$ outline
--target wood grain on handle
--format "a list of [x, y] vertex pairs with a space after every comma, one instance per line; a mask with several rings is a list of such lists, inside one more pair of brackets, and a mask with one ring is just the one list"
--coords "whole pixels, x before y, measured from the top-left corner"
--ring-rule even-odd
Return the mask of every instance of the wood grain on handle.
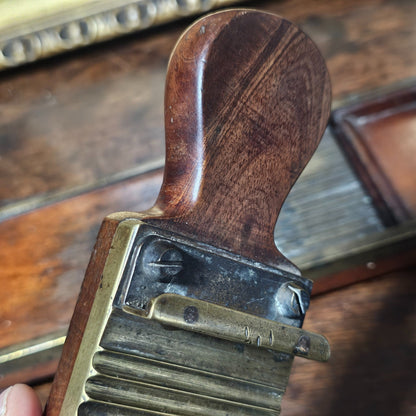
[[275, 15], [246, 10], [229, 10], [201, 19], [187, 30], [176, 45], [169, 63], [165, 98], [166, 160], [164, 182], [153, 213], [160, 212], [157, 224], [195, 239], [268, 264], [280, 266], [287, 262], [275, 246], [273, 237], [274, 227], [281, 207], [289, 191], [315, 150], [326, 126], [330, 110], [330, 86], [328, 73], [323, 58], [311, 40], [293, 24]]
[[[288, 192], [316, 148], [326, 125], [330, 107], [330, 89], [327, 71], [321, 55], [308, 37], [288, 21], [269, 14], [244, 10], [235, 10], [215, 14], [198, 21], [181, 37], [171, 57], [167, 74], [165, 109], [166, 139], [166, 164], [164, 182], [155, 206], [138, 216], [147, 222], [191, 238], [270, 265], [281, 266], [291, 265], [278, 251], [274, 244], [273, 233], [278, 214]], [[85, 277], [45, 414], [49, 416], [60, 416], [62, 406], [96, 293], [100, 284], [104, 266], [119, 221], [107, 218], [103, 225]]]

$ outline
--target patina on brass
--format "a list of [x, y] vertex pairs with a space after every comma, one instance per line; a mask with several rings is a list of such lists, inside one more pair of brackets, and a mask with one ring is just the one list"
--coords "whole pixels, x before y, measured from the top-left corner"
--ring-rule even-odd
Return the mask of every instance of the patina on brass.
[[301, 329], [234, 310], [215, 304], [173, 294], [165, 294], [159, 296], [152, 301], [148, 317], [157, 321], [162, 324], [219, 338], [239, 343], [245, 343], [259, 347], [291, 354], [318, 361], [328, 361], [330, 354], [329, 344], [326, 339], [321, 335], [305, 331]]
[[[277, 308], [282, 299], [277, 295], [269, 303], [263, 299], [267, 293], [288, 293], [287, 285], [294, 285], [309, 298], [311, 285], [307, 280], [292, 274], [231, 255], [218, 249], [205, 246], [151, 226], [139, 219], [126, 218], [118, 227], [104, 271], [102, 284], [96, 296], [62, 409], [61, 415], [157, 415], [168, 414], [196, 416], [257, 415], [279, 415], [281, 400], [287, 384], [294, 355], [323, 361], [329, 358], [329, 347], [325, 337], [300, 330], [309, 299], [304, 299], [303, 307], [292, 308], [291, 295], [286, 308]], [[243, 304], [231, 299], [226, 307], [217, 288], [232, 279], [235, 291], [246, 292]], [[211, 279], [208, 285], [204, 279], [208, 272]], [[259, 279], [265, 284], [257, 286]], [[134, 298], [140, 290], [141, 297]]]
[[136, 220], [132, 220], [122, 222], [117, 229], [113, 239], [112, 248], [107, 259], [103, 275], [102, 284], [96, 294], [91, 312], [88, 321], [85, 333], [80, 346], [80, 351], [75, 362], [73, 371], [65, 398], [62, 407], [61, 415], [76, 415], [79, 404], [87, 399], [85, 391], [85, 383], [88, 377], [95, 372], [92, 366], [92, 357], [95, 352], [101, 350], [99, 346], [99, 342], [112, 309], [112, 303], [134, 240], [135, 235], [137, 232], [140, 222]]
[[[171, 57], [168, 71], [165, 106], [167, 148], [165, 177], [158, 200], [150, 210], [140, 214], [123, 213], [107, 218], [101, 232], [104, 257], [94, 257], [93, 274], [87, 274], [65, 345], [66, 355], [58, 369], [63, 383], [53, 383], [49, 416], [98, 415], [255, 416], [278, 415], [295, 355], [321, 360], [328, 360], [329, 348], [325, 338], [300, 330], [309, 305], [312, 283], [275, 248], [272, 236], [273, 228], [286, 195], [315, 149], [323, 132], [330, 108], [328, 73], [319, 52], [309, 39], [287, 20], [249, 10], [229, 10], [199, 20], [180, 38]], [[247, 26], [252, 26], [253, 36], [247, 34], [245, 55], [240, 39]], [[310, 97], [304, 95], [304, 85], [311, 87]]]

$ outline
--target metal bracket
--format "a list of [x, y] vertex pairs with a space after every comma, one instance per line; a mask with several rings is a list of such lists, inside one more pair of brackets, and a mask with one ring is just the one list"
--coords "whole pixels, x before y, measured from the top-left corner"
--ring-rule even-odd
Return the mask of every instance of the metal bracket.
[[185, 330], [235, 342], [250, 344], [262, 348], [283, 352], [318, 361], [327, 361], [330, 356], [330, 348], [327, 339], [321, 335], [305, 331], [301, 329], [231, 309], [209, 302], [199, 300], [175, 294], [162, 294], [152, 300], [147, 317], [162, 324]]

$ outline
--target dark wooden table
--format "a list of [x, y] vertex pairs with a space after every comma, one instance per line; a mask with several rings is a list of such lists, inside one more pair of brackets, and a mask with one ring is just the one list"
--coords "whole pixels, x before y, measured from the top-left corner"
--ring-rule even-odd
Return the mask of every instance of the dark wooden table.
[[[191, 20], [182, 21], [46, 60], [0, 74], [0, 283], [0, 349], [13, 351], [28, 345], [39, 345], [38, 340], [56, 339], [65, 333], [101, 220], [106, 214], [116, 211], [138, 211], [149, 207], [155, 199], [161, 182], [164, 150], [163, 125], [163, 91], [165, 71], [169, 54], [179, 35]], [[281, 415], [410, 415], [416, 412], [414, 372], [415, 330], [415, 254], [412, 236], [390, 251], [388, 243], [415, 229], [412, 220], [386, 227], [328, 131], [323, 143], [284, 211], [276, 232], [278, 242], [305, 273], [317, 279], [315, 293], [304, 327], [327, 335], [332, 346], [332, 358], [326, 365], [296, 360]], [[244, 5], [275, 12], [299, 24], [319, 46], [327, 62], [332, 82], [334, 108], [413, 84], [416, 71], [416, 2], [407, 0], [289, 0], [251, 2]], [[0, 373], [5, 384], [21, 380], [35, 385], [44, 402], [56, 363], [52, 358], [37, 365], [23, 366], [15, 373]], [[382, 254], [366, 249], [369, 241], [387, 241]], [[319, 189], [320, 197], [314, 199], [310, 189]], [[338, 226], [329, 228], [331, 214]]]

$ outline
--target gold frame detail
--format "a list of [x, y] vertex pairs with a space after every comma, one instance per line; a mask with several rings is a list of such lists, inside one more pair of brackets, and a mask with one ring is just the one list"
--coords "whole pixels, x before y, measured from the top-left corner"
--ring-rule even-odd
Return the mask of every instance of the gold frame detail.
[[199, 14], [213, 9], [237, 3], [237, 0], [104, 0], [41, 0], [34, 2], [30, 0], [6, 0], [0, 3], [0, 70], [21, 65], [63, 52], [85, 46], [172, 21], [187, 16]]

